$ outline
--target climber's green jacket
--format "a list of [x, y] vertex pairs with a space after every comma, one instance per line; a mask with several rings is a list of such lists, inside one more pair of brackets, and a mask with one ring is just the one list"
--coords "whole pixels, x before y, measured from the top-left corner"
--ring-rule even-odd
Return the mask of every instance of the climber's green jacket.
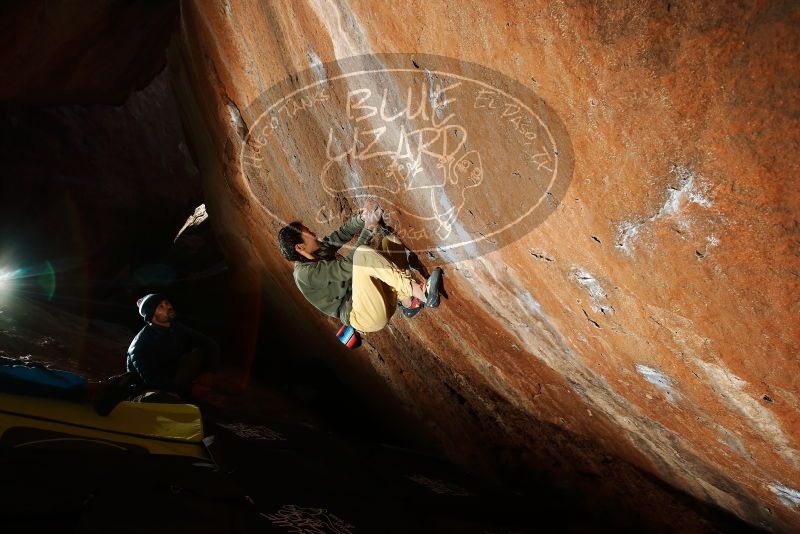
[[[296, 283], [300, 291], [309, 302], [322, 312], [341, 321], [345, 325], [349, 324], [349, 318], [352, 307], [352, 285], [353, 255], [357, 247], [369, 243], [374, 233], [364, 227], [364, 222], [360, 214], [351, 218], [337, 230], [320, 240], [320, 248], [316, 255], [318, 259], [295, 262], [293, 274]], [[359, 234], [358, 240], [347, 256], [338, 255], [337, 251], [357, 234]]]

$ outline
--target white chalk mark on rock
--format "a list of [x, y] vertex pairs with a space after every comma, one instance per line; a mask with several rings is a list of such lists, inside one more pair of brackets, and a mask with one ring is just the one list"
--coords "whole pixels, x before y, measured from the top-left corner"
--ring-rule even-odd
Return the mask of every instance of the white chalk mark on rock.
[[696, 204], [709, 209], [713, 204], [711, 200], [705, 197], [696, 175], [691, 169], [682, 165], [673, 165], [669, 172], [678, 179], [678, 185], [674, 187], [669, 187], [667, 191], [667, 197], [664, 203], [653, 216], [637, 221], [623, 221], [619, 226], [617, 232], [617, 242], [616, 247], [622, 250], [627, 255], [632, 255], [634, 239], [639, 235], [642, 228], [664, 218], [678, 218], [678, 226], [688, 228], [689, 222], [680, 218], [680, 212], [688, 204]]
[[322, 84], [327, 83], [328, 76], [323, 63], [317, 53], [313, 50], [308, 50], [307, 55], [309, 60], [309, 64], [315, 79]]
[[631, 241], [638, 235], [641, 223], [623, 222], [618, 229], [617, 248], [621, 248], [626, 255], [631, 255], [633, 250]]
[[229, 116], [229, 121], [235, 132], [236, 132], [240, 139], [245, 139], [248, 130], [246, 124], [245, 124], [238, 107], [233, 101], [229, 100], [227, 103], [227, 108]]
[[670, 402], [674, 402], [680, 400], [681, 396], [675, 387], [673, 379], [654, 368], [640, 364], [636, 364], [635, 367], [637, 372], [641, 374], [648, 382], [654, 385], [664, 393]]
[[448, 122], [443, 120], [444, 112], [450, 101], [447, 96], [446, 90], [456, 88], [460, 83], [460, 82], [446, 88], [443, 88], [441, 83], [436, 80], [436, 76], [429, 70], [425, 68], [425, 77], [428, 83], [428, 98], [431, 108], [441, 122]]
[[795, 489], [788, 487], [776, 482], [769, 484], [770, 490], [778, 497], [783, 504], [789, 507], [800, 507], [800, 490]]
[[763, 405], [745, 390], [746, 382], [729, 371], [715, 364], [696, 359], [697, 364], [706, 373], [710, 385], [729, 407], [744, 417], [749, 426], [775, 447], [775, 452], [795, 466], [799, 464], [797, 451], [792, 448], [780, 425], [770, 410]]
[[574, 268], [571, 273], [571, 278], [588, 292], [592, 304], [591, 306], [592, 310], [606, 315], [614, 312], [614, 307], [603, 302], [609, 297], [596, 277], [584, 269], [578, 268]]

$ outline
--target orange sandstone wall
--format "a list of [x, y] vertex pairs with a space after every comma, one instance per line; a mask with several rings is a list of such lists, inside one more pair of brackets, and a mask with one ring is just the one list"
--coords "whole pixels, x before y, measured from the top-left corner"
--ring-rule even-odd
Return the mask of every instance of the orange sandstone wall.
[[[170, 63], [190, 137], [203, 174], [211, 219], [242, 276], [244, 290], [266, 294], [281, 328], [304, 335], [308, 349], [327, 354], [344, 374], [366, 388], [389, 391], [453, 459], [499, 471], [523, 468], [550, 473], [602, 493], [627, 485], [652, 486], [628, 467], [630, 463], [705, 501], [714, 503], [757, 525], [784, 531], [800, 527], [800, 365], [798, 361], [798, 79], [800, 10], [791, 2], [654, 1], [602, 2], [382, 2], [331, 0], [260, 2], [184, 1], [180, 34], [172, 45]], [[450, 300], [410, 322], [396, 316], [386, 330], [366, 337], [364, 350], [346, 353], [332, 344], [334, 325], [305, 303], [293, 285], [289, 266], [276, 251], [275, 232], [285, 220], [299, 218], [325, 233], [370, 193], [382, 197], [396, 227], [428, 266], [444, 264]], [[641, 488], [619, 497], [663, 506]], [[407, 113], [406, 88], [426, 113]]]

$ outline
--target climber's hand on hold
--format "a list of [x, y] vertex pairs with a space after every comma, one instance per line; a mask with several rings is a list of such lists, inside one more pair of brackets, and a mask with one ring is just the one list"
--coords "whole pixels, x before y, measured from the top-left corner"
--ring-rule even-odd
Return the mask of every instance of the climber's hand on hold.
[[361, 211], [362, 219], [366, 220], [368, 214], [374, 211], [380, 207], [376, 199], [369, 197], [365, 202], [363, 206]]
[[377, 229], [383, 213], [383, 209], [378, 206], [372, 211], [364, 214], [364, 220], [366, 228], [372, 231], [376, 231]]

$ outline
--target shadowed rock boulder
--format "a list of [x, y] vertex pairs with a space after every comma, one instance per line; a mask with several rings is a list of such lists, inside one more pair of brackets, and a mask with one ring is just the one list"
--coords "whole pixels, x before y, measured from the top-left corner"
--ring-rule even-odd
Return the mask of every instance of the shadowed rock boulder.
[[[371, 395], [397, 398], [453, 459], [511, 477], [520, 470], [543, 471], [590, 493], [613, 494], [620, 487], [636, 488], [620, 498], [681, 521], [658, 488], [641, 477], [631, 464], [757, 525], [786, 529], [798, 526], [799, 435], [797, 301], [797, 98], [799, 9], [791, 2], [730, 4], [711, 0], [689, 4], [648, 1], [605, 3], [506, 2], [485, 4], [326, 2], [182, 3], [180, 39], [173, 44], [170, 62], [190, 138], [203, 172], [209, 214], [243, 284], [264, 292], [287, 339], [305, 339], [304, 351], [323, 355]], [[382, 332], [367, 336], [362, 351], [344, 354], [333, 342], [334, 325], [319, 316], [294, 288], [290, 267], [277, 252], [275, 233], [288, 216], [326, 233], [356, 208], [362, 195], [380, 190], [400, 230], [429, 266], [446, 263], [448, 302], [410, 322], [397, 318]], [[428, 113], [392, 118], [403, 111], [407, 89]], [[545, 207], [539, 220], [524, 220], [534, 201]], [[468, 187], [429, 196], [457, 180]], [[552, 192], [548, 168], [564, 187]]]
[[27, 2], [6, 2], [0, 9], [2, 27], [0, 69], [3, 73], [3, 82], [0, 86], [0, 101], [28, 104], [122, 104], [132, 91], [144, 88], [164, 67], [164, 50], [179, 15], [178, 3], [174, 1], [150, 2], [135, 2], [100, 0], [90, 0], [79, 2], [53, 2], [36, 0]]

